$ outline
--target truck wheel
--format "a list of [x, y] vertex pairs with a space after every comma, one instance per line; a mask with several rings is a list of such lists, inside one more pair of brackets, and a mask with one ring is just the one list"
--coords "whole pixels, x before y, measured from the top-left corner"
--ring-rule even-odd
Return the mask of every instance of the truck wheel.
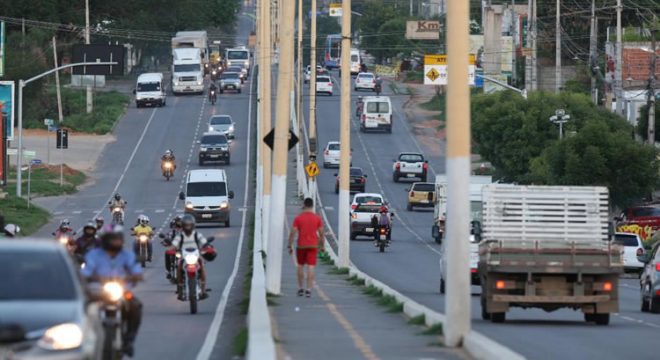
[[486, 300], [484, 295], [483, 294], [483, 290], [482, 288], [481, 303], [481, 318], [484, 320], [490, 320], [491, 316], [490, 317], [490, 313], [487, 312], [486, 307]]
[[440, 281], [440, 289], [439, 289], [441, 294], [445, 294], [445, 283], [444, 279], [441, 278]]
[[604, 313], [606, 314], [600, 313], [602, 314], [592, 314], [595, 322], [598, 325], [608, 325], [610, 320], [610, 314], [608, 313]]
[[496, 313], [490, 313], [490, 317], [492, 322], [495, 323], [501, 323], [505, 322], [506, 317], [506, 313], [504, 312], [500, 312]]
[[350, 236], [350, 240], [356, 240], [357, 235], [355, 233], [351, 233]]
[[409, 211], [413, 211], [413, 205], [410, 203], [408, 203], [406, 208], [408, 212]]
[[596, 314], [590, 313], [584, 313], [584, 316], [585, 322], [595, 322], [594, 315]]

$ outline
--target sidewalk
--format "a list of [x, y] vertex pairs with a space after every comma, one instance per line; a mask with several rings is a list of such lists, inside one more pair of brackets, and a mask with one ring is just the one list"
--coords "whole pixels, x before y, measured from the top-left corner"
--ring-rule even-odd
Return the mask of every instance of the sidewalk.
[[[278, 354], [278, 359], [291, 359], [295, 360], [316, 359], [463, 359], [467, 358], [464, 352], [447, 348], [437, 345], [440, 338], [436, 335], [421, 335], [425, 328], [408, 324], [408, 319], [401, 313], [390, 313], [387, 308], [378, 304], [377, 299], [363, 294], [363, 287], [356, 286], [347, 281], [348, 275], [329, 274], [333, 267], [319, 263], [316, 270], [316, 284], [311, 298], [298, 297], [294, 260], [285, 249], [282, 273], [282, 295], [272, 299], [276, 304], [269, 307]], [[287, 203], [287, 231], [294, 217], [300, 212], [301, 202], [296, 196], [296, 183], [291, 164], [289, 169]]]

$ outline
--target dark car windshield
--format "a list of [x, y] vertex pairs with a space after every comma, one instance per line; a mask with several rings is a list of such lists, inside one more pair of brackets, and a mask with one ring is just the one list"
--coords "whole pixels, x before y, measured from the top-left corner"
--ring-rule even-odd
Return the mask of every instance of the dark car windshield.
[[21, 250], [13, 251], [0, 252], [0, 273], [4, 274], [0, 285], [0, 301], [59, 300], [73, 300], [77, 297], [75, 287], [74, 278], [64, 258], [60, 253], [53, 251], [35, 251]]
[[328, 150], [336, 151], [340, 150], [340, 144], [338, 143], [329, 143], [328, 146]]
[[350, 176], [360, 177], [363, 176], [363, 173], [362, 169], [358, 168], [351, 168], [350, 171]]
[[220, 125], [227, 124], [227, 125], [231, 124], [231, 118], [227, 116], [216, 116], [211, 118], [210, 123], [212, 125]]
[[377, 196], [360, 196], [355, 199], [357, 204], [374, 205], [382, 205], [382, 198], [381, 198]]
[[226, 70], [229, 72], [237, 72], [237, 73], [242, 71], [242, 68], [238, 67], [230, 67]]
[[635, 235], [617, 234], [616, 233], [615, 238], [613, 241], [614, 243], [619, 245], [635, 247], [639, 246], [637, 238], [637, 236]]
[[196, 72], [200, 71], [200, 65], [198, 64], [181, 64], [179, 65], [174, 65], [174, 72]]
[[187, 188], [187, 197], [213, 196], [226, 196], [226, 186], [224, 182], [195, 182], [193, 183], [188, 183]]
[[158, 82], [153, 82], [149, 83], [138, 83], [137, 88], [137, 92], [147, 92], [160, 91], [160, 83]]
[[221, 79], [239, 79], [239, 74], [237, 73], [224, 73], [221, 75]]
[[225, 135], [207, 135], [202, 137], [201, 144], [208, 145], [223, 145], [228, 143], [227, 139]]
[[247, 60], [248, 58], [248, 52], [246, 51], [228, 51], [227, 56], [228, 59], [231, 60], [240, 60], [242, 59]]
[[384, 101], [380, 102], [373, 101], [369, 101], [368, 103], [367, 101], [366, 111], [369, 113], [385, 113], [385, 114], [389, 113], [390, 109], [389, 108], [389, 103]]
[[435, 185], [433, 184], [427, 183], [429, 184], [416, 184], [414, 185], [412, 190], [414, 191], [423, 192], [434, 192], [435, 190]]
[[639, 207], [641, 208], [636, 208], [632, 209], [633, 218], [634, 217], [660, 217], [660, 208], [652, 207]]
[[424, 157], [418, 154], [401, 154], [399, 158], [400, 161], [407, 162], [422, 162]]

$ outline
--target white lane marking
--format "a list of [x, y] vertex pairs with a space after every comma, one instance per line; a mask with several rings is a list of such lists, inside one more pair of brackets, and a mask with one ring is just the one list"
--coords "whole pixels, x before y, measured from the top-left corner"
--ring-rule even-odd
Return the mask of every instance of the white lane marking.
[[76, 214], [77, 215], [82, 213], [82, 211], [78, 210], [74, 211], [72, 211], [72, 214]]
[[619, 313], [613, 313], [613, 315], [618, 317], [624, 320], [644, 325], [655, 328], [660, 328], [660, 325], [653, 323], [647, 322], [643, 320], [639, 319], [637, 319], [627, 316], [620, 315]]
[[163, 209], [157, 209], [153, 212], [158, 213], [163, 213], [166, 211]]
[[330, 206], [325, 206], [324, 209], [328, 211], [334, 211], [334, 207]]
[[[204, 360], [209, 359], [217, 340], [222, 323], [230, 292], [236, 277], [240, 262], [242, 246], [244, 238], [246, 225], [247, 211], [242, 211], [242, 222], [238, 245], [237, 246], [236, 255], [232, 272], [224, 288], [214, 316], [213, 320], [206, 336], [204, 342], [197, 355], [196, 360]], [[245, 177], [247, 181], [245, 182], [243, 208], [247, 208], [250, 180], [251, 175], [249, 166], [250, 164], [250, 152], [252, 109], [252, 100], [253, 92], [250, 91], [249, 99], [248, 114], [247, 147], [246, 154]], [[252, 89], [252, 82], [250, 82], [250, 89]]]
[[133, 211], [135, 212], [133, 213], [139, 213], [137, 214], [143, 213], [146, 211], [142, 209], [137, 209]]

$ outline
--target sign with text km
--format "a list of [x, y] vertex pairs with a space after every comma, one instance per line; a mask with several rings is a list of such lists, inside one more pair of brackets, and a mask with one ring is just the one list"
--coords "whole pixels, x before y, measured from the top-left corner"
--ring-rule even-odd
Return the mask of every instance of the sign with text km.
[[[424, 55], [424, 85], [447, 85], [448, 76], [447, 55]], [[475, 85], [475, 55], [470, 53], [468, 68], [469, 85]]]
[[417, 21], [406, 21], [406, 39], [427, 40], [439, 40], [440, 25], [439, 21], [432, 21], [421, 20]]

